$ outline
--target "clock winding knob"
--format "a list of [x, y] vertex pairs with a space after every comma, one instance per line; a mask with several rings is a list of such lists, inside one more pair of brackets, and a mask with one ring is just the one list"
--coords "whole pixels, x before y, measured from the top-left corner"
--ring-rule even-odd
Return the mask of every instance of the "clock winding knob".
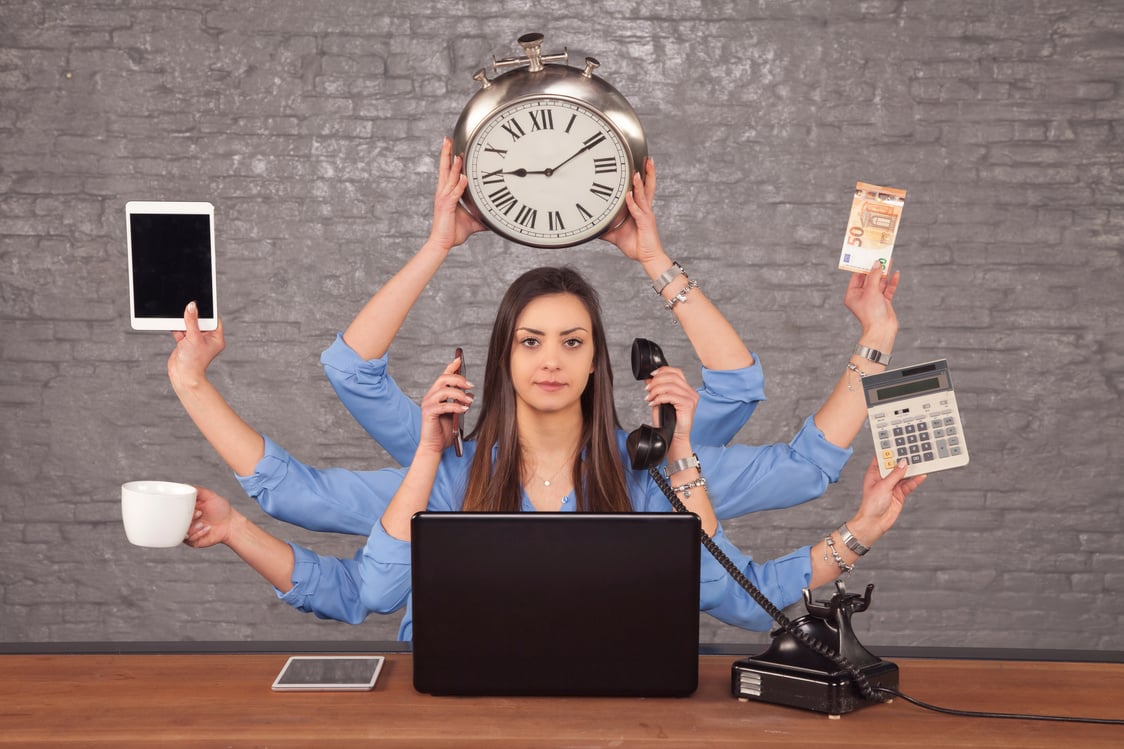
[[544, 39], [544, 35], [540, 33], [528, 33], [518, 38], [518, 42], [523, 49], [526, 55], [528, 63], [528, 70], [531, 72], [537, 72], [543, 70], [542, 54], [541, 49]]
[[592, 78], [593, 72], [600, 64], [596, 58], [590, 57], [585, 57], [585, 68], [582, 74], [585, 78]]
[[474, 80], [480, 82], [482, 89], [486, 89], [492, 86], [492, 82], [488, 79], [484, 68], [480, 68], [472, 76]]

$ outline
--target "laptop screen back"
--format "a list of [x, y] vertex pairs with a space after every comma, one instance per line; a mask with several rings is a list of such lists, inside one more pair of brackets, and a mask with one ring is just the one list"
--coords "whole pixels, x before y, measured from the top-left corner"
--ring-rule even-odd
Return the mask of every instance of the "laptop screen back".
[[700, 524], [696, 515], [675, 513], [422, 513], [412, 520], [413, 628], [414, 688], [435, 694], [684, 696], [698, 687]]

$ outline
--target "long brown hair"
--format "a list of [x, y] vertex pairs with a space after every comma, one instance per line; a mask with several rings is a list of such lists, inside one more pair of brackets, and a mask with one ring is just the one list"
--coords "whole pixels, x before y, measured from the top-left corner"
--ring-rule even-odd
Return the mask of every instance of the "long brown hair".
[[[619, 424], [613, 397], [613, 379], [597, 291], [578, 273], [569, 267], [540, 267], [526, 272], [513, 282], [502, 299], [493, 327], [488, 350], [479, 419], [468, 437], [476, 440], [476, 448], [469, 474], [463, 510], [520, 512], [523, 462], [516, 419], [516, 398], [510, 370], [510, 359], [517, 320], [526, 306], [539, 297], [557, 294], [571, 294], [582, 302], [591, 317], [594, 350], [593, 371], [580, 399], [583, 421], [578, 457], [574, 464], [572, 479], [579, 511], [598, 512], [629, 512], [632, 508], [627, 491], [616, 434]], [[493, 446], [496, 453], [494, 464], [492, 458]]]

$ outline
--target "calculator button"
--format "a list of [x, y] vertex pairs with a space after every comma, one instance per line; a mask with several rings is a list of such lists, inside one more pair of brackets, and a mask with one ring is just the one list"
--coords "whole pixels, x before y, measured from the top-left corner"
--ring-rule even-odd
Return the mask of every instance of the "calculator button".
[[922, 462], [922, 457], [918, 454], [919, 455], [912, 455], [910, 458], [910, 464], [918, 464]]
[[929, 441], [931, 437], [929, 431], [923, 428], [918, 434], [919, 439], [923, 442]]
[[933, 450], [932, 442], [927, 441], [923, 441], [920, 446], [922, 451], [929, 452]]
[[880, 429], [878, 433], [878, 439], [883, 440], [888, 439], [889, 433], [884, 429]]
[[958, 434], [958, 431], [955, 426], [954, 426], [946, 428], [946, 433], [951, 436], [952, 435]]
[[894, 441], [895, 445], [899, 447], [906, 445], [906, 439], [903, 437], [896, 437]]
[[940, 458], [945, 458], [949, 457], [949, 450], [947, 444], [944, 440], [937, 440], [937, 453]]
[[904, 428], [905, 434], [912, 434], [917, 430], [913, 424], [907, 424]]
[[946, 427], [955, 427], [955, 420], [951, 416], [947, 416], [943, 418], [943, 425]]
[[955, 446], [950, 446], [949, 451], [952, 456], [960, 456], [962, 453], [962, 448], [957, 445]]
[[901, 448], [898, 448], [897, 453], [898, 457], [905, 457], [909, 454], [908, 453], [905, 447]]
[[935, 457], [933, 452], [923, 452], [923, 460], [927, 462], [934, 461]]
[[933, 428], [933, 437], [938, 439], [946, 436], [945, 430], [942, 428]]
[[918, 443], [918, 438], [916, 435], [912, 434], [906, 437], [906, 442], [911, 445]]
[[911, 444], [908, 449], [909, 449], [909, 453], [914, 455], [920, 453], [920, 449], [918, 445], [914, 444]]
[[894, 427], [893, 429], [893, 433], [895, 436], [899, 436], [903, 434], [904, 433], [902, 428], [900, 427]]
[[959, 445], [960, 441], [958, 437], [952, 436], [948, 438], [948, 443], [950, 446]]

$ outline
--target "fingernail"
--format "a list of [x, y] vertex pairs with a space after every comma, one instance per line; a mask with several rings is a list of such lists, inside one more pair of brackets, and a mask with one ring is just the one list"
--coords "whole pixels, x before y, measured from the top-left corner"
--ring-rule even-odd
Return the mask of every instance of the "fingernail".
[[187, 310], [191, 315], [196, 313], [197, 306], [195, 301], [190, 301], [187, 306]]
[[908, 464], [906, 459], [902, 458], [903, 459], [899, 459], [898, 464], [897, 462], [898, 467], [904, 467]]

